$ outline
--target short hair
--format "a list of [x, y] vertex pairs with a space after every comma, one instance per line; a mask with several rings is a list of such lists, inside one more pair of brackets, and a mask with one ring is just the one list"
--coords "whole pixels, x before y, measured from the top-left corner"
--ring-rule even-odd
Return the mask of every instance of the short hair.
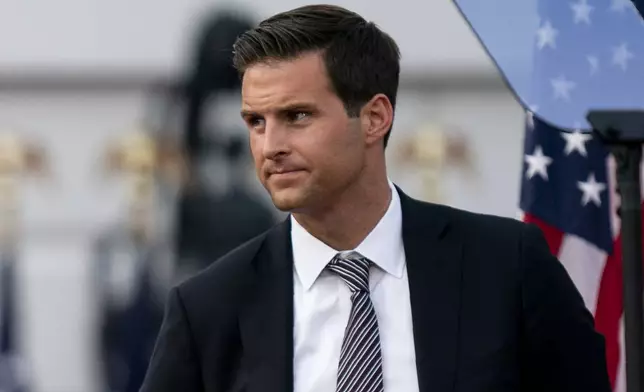
[[[256, 27], [239, 36], [233, 47], [233, 64], [242, 78], [247, 68], [258, 63], [293, 59], [303, 54], [320, 51], [334, 92], [342, 101], [348, 115], [354, 117], [358, 115], [362, 107], [375, 95], [381, 93], [388, 97], [393, 107], [395, 108], [400, 72], [400, 50], [395, 41], [372, 22], [368, 22], [361, 15], [338, 6], [328, 5], [308, 5], [275, 15], [263, 21]], [[384, 137], [384, 145], [386, 146], [392, 129]]]

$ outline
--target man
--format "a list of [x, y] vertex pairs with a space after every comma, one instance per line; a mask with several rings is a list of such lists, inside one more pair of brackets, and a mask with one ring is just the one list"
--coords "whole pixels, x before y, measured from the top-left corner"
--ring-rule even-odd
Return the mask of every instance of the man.
[[234, 47], [234, 62], [242, 77], [242, 115], [250, 134], [250, 145], [259, 178], [278, 208], [292, 213], [287, 220], [216, 261], [209, 268], [175, 288], [169, 298], [165, 318], [142, 392], [286, 392], [372, 392], [523, 391], [608, 392], [610, 388], [605, 364], [603, 340], [594, 329], [593, 320], [561, 264], [550, 253], [538, 229], [510, 219], [475, 214], [413, 200], [388, 181], [384, 153], [392, 126], [399, 74], [399, 52], [394, 40], [358, 15], [338, 7], [315, 4], [273, 16], [239, 38]]

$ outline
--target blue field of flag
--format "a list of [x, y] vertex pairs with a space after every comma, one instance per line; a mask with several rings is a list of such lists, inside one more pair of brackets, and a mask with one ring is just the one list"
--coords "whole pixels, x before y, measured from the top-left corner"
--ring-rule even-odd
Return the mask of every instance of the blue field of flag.
[[521, 104], [544, 121], [560, 129], [570, 131], [579, 130], [588, 132], [592, 129], [585, 118], [590, 109], [644, 109], [644, 22], [631, 0], [454, 0], [456, 5], [492, 59]]

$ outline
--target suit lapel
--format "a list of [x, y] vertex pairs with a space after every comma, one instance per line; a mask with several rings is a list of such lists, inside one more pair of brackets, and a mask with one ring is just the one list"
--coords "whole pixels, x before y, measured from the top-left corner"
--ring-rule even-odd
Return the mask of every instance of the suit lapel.
[[248, 372], [245, 392], [284, 392], [293, 390], [293, 266], [290, 236], [290, 221], [287, 219], [268, 233], [254, 263], [254, 286], [248, 302], [240, 317], [244, 363]]
[[456, 233], [451, 231], [446, 208], [414, 201], [399, 190], [403, 215], [403, 238], [408, 269], [417, 367], [420, 392], [445, 392], [454, 390], [457, 364], [461, 281], [462, 242]]

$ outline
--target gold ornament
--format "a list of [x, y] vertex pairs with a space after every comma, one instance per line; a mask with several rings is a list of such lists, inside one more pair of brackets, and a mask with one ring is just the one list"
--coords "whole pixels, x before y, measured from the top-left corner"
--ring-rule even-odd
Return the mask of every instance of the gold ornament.
[[150, 133], [143, 129], [138, 129], [115, 141], [108, 149], [105, 160], [108, 173], [124, 175], [127, 182], [127, 195], [129, 223], [135, 240], [144, 240], [149, 239], [154, 222], [153, 210], [154, 206], [156, 182], [160, 179], [181, 186], [186, 177], [185, 165], [182, 158], [182, 153], [177, 143], [159, 137], [155, 138]]
[[0, 247], [5, 248], [14, 246], [19, 228], [18, 220], [20, 197], [19, 192], [22, 179], [26, 176], [41, 175], [48, 174], [45, 152], [42, 147], [17, 136], [16, 132], [0, 131]]
[[424, 198], [428, 201], [439, 203], [444, 201], [444, 195], [442, 189], [442, 179], [446, 169], [455, 166], [470, 172], [472, 168], [471, 152], [465, 139], [454, 132], [446, 132], [444, 127], [434, 124], [424, 124], [406, 141], [399, 153], [398, 160], [404, 164], [413, 166], [420, 169], [420, 174], [424, 192]]

